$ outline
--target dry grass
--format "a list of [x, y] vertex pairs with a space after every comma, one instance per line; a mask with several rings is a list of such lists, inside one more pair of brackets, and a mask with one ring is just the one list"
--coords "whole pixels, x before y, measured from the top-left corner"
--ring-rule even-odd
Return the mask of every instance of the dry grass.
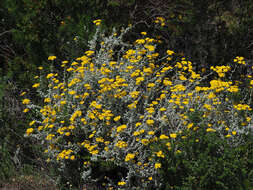
[[23, 175], [16, 177], [11, 179], [11, 180], [4, 182], [0, 182], [0, 190], [58, 190], [58, 189], [54, 183], [50, 180], [45, 177], [41, 176], [34, 176], [28, 175], [30, 176], [24, 176]]

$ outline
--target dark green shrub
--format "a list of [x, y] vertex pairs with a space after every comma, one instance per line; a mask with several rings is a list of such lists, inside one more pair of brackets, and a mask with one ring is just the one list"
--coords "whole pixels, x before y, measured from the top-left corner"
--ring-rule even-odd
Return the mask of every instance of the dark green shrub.
[[[228, 141], [220, 138], [220, 135], [215, 132], [211, 132], [207, 133], [204, 129], [200, 129], [192, 133], [188, 131], [183, 132], [181, 136], [188, 136], [172, 145], [172, 150], [166, 151], [168, 155], [166, 160], [160, 159], [163, 166], [160, 173], [162, 176], [161, 178], [163, 182], [162, 189], [206, 189], [204, 190], [213, 189], [248, 189], [253, 188], [252, 171], [253, 166], [252, 135], [245, 135], [242, 143], [238, 143], [238, 146], [232, 147]], [[179, 149], [182, 153], [176, 153], [175, 149]]]
[[12, 158], [7, 147], [6, 143], [4, 143], [0, 145], [0, 159], [1, 157], [0, 164], [0, 184], [5, 180], [9, 179], [14, 174], [15, 170], [15, 166], [12, 160]]

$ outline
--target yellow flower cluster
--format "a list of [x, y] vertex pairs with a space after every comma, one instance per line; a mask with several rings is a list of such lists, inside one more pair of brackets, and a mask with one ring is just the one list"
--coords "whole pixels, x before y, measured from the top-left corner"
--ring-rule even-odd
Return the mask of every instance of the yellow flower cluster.
[[30, 100], [28, 99], [23, 99], [22, 103], [25, 104], [25, 105], [30, 103]]
[[239, 64], [245, 65], [246, 63], [244, 57], [237, 56], [234, 60], [234, 62], [238, 63]]
[[117, 128], [117, 132], [121, 132], [125, 130], [127, 127], [127, 125], [122, 125], [118, 127]]
[[212, 65], [210, 69], [214, 71], [218, 74], [219, 77], [225, 77], [225, 73], [229, 71], [231, 69], [230, 66], [218, 66], [214, 67]]
[[155, 21], [154, 22], [161, 25], [161, 26], [165, 26], [165, 19], [162, 17], [156, 17]]
[[238, 105], [234, 105], [234, 108], [240, 111], [243, 110], [252, 110], [252, 108], [250, 108], [250, 106], [246, 104], [236, 104]]
[[92, 22], [97, 26], [99, 26], [101, 24], [101, 20], [99, 19], [95, 20]]
[[125, 158], [126, 163], [127, 162], [135, 158], [135, 154], [129, 153], [128, 153]]
[[[227, 128], [226, 138], [232, 138], [238, 133], [232, 122], [240, 122], [242, 126], [250, 125], [251, 119], [250, 113], [246, 112], [241, 120], [237, 111], [245, 110], [250, 111], [250, 106], [244, 102], [234, 105], [232, 100], [228, 99], [230, 95], [240, 91], [238, 83], [234, 83], [226, 78], [233, 66], [219, 66], [210, 68], [219, 75], [219, 79], [205, 77], [195, 71], [194, 65], [190, 61], [171, 50], [165, 50], [163, 58], [156, 50], [158, 40], [147, 37], [147, 33], [142, 32], [140, 38], [119, 53], [109, 40], [102, 39], [99, 50], [91, 47], [80, 56], [71, 62], [65, 61], [60, 62], [68, 78], [63, 78], [56, 73], [49, 73], [43, 79], [47, 81], [48, 87], [43, 93], [42, 106], [34, 106], [30, 100], [23, 97], [27, 93], [22, 93], [22, 102], [25, 107], [24, 112], [35, 109], [42, 120], [31, 120], [26, 133], [28, 137], [33, 133], [38, 133], [37, 137], [46, 142], [48, 152], [58, 161], [81, 159], [78, 154], [84, 150], [93, 159], [101, 158], [135, 170], [141, 176], [147, 176], [148, 181], [155, 180], [154, 176], [162, 166], [159, 160], [164, 159], [168, 156], [167, 152], [178, 154], [184, 152], [176, 148], [175, 143], [189, 137], [181, 131], [194, 132], [204, 127], [205, 131], [214, 133]], [[165, 19], [157, 16], [156, 23], [165, 26]], [[235, 61], [242, 65], [245, 58], [237, 57]], [[36, 88], [43, 86], [40, 80], [31, 87]], [[121, 187], [128, 182], [123, 179], [117, 184]], [[120, 35], [113, 34], [111, 39], [120, 40]], [[98, 26], [102, 20], [95, 20], [94, 24]], [[50, 56], [48, 60], [55, 60], [56, 56]], [[35, 77], [39, 80], [44, 77]], [[150, 174], [146, 174], [147, 170]]]
[[50, 60], [52, 61], [56, 59], [56, 56], [50, 56], [49, 55], [48, 60]]
[[33, 128], [29, 128], [26, 130], [26, 134], [29, 136], [34, 130]]
[[127, 183], [125, 181], [121, 181], [119, 182], [118, 183], [119, 186], [123, 186]]
[[70, 154], [74, 152], [71, 150], [64, 150], [57, 155], [57, 160], [63, 159], [67, 159], [74, 160], [75, 158], [75, 156]]
[[162, 151], [158, 151], [160, 152], [156, 152], [157, 157], [161, 157], [164, 158], [165, 157]]
[[126, 142], [124, 141], [118, 141], [116, 144], [117, 147], [122, 148], [126, 148], [128, 146]]
[[161, 168], [161, 163], [155, 163], [155, 167], [156, 169]]

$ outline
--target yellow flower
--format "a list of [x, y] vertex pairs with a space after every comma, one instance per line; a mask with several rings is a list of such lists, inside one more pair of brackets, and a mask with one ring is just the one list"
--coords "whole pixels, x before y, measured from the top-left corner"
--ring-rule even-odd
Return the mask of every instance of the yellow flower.
[[150, 120], [150, 119], [145, 122], [149, 125], [153, 125], [154, 124], [154, 120]]
[[212, 106], [208, 104], [204, 104], [204, 106], [202, 106], [208, 110], [211, 110], [212, 108]]
[[144, 77], [137, 77], [136, 80], [136, 85], [140, 85], [143, 80], [144, 82]]
[[171, 148], [171, 143], [169, 141], [167, 144], [166, 142], [166, 147], [167, 145], [169, 151]]
[[40, 83], [36, 83], [31, 87], [36, 88], [40, 86]]
[[145, 68], [144, 67], [143, 72], [149, 74], [153, 73], [152, 68], [148, 67], [149, 68]]
[[188, 129], [192, 128], [194, 124], [192, 123], [188, 124], [187, 127]]
[[168, 139], [169, 137], [163, 134], [161, 136], [160, 134], [160, 139], [163, 140], [164, 139]]
[[40, 132], [43, 128], [43, 126], [39, 126], [38, 129]]
[[66, 136], [70, 136], [72, 134], [70, 132], [66, 132], [65, 134]]
[[56, 56], [50, 56], [49, 55], [48, 60], [55, 60], [56, 58]]
[[97, 150], [93, 150], [89, 152], [93, 155], [95, 155], [99, 153], [99, 151]]
[[144, 44], [145, 42], [145, 40], [143, 39], [137, 39], [135, 42], [138, 44]]
[[33, 128], [29, 128], [26, 130], [26, 134], [29, 136], [34, 130]]
[[25, 113], [26, 113], [30, 110], [27, 108], [22, 111]]
[[155, 83], [148, 83], [147, 87], [151, 88], [155, 86]]
[[67, 93], [71, 95], [77, 94], [76, 93], [76, 91], [72, 90]]
[[172, 83], [172, 82], [168, 80], [164, 80], [163, 83], [165, 86], [166, 86], [170, 85], [171, 87]]
[[171, 134], [170, 135], [171, 138], [176, 138], [177, 136], [177, 134], [173, 133]]
[[136, 108], [136, 105], [138, 101], [134, 101], [133, 103], [128, 105], [129, 110], [130, 109], [132, 109]]
[[49, 98], [45, 98], [44, 101], [46, 103], [50, 103], [51, 101], [51, 99]]
[[137, 98], [140, 93], [139, 91], [134, 91], [129, 93], [132, 98]]
[[48, 79], [54, 76], [54, 74], [53, 73], [49, 73], [46, 78]]
[[174, 51], [168, 50], [167, 49], [167, 54], [170, 55], [174, 54]]
[[155, 163], [155, 167], [156, 169], [161, 168], [161, 163]]
[[65, 105], [66, 103], [66, 101], [64, 100], [62, 101], [60, 101], [60, 103], [61, 105]]
[[136, 154], [128, 153], [126, 157], [125, 156], [125, 160], [126, 162], [130, 160], [134, 159], [135, 155]]
[[105, 140], [101, 137], [97, 137], [99, 138], [96, 138], [96, 142], [100, 142], [103, 143], [104, 141]]
[[145, 45], [144, 47], [150, 51], [154, 51], [155, 50], [155, 46], [151, 45]]
[[122, 181], [121, 181], [117, 183], [119, 184], [117, 185], [122, 186], [126, 184], [126, 182]]
[[92, 22], [97, 26], [99, 26], [101, 24], [101, 20], [99, 19], [95, 20]]
[[116, 144], [116, 146], [120, 148], [124, 148], [128, 146], [128, 144], [124, 141], [118, 141]]
[[160, 152], [156, 152], [157, 157], [161, 157], [164, 158], [165, 157], [162, 151], [158, 151]]
[[127, 125], [122, 125], [118, 127], [117, 128], [117, 132], [120, 132], [127, 128]]
[[69, 158], [72, 160], [76, 159], [75, 158], [75, 156], [73, 155]]
[[136, 131], [132, 134], [135, 136], [137, 136], [145, 132], [145, 130], [143, 129], [139, 130], [141, 131]]
[[22, 103], [25, 104], [29, 104], [30, 102], [30, 100], [28, 99], [23, 99]]
[[148, 145], [149, 144], [149, 140], [147, 139], [142, 139], [141, 142], [143, 145]]
[[215, 132], [216, 130], [211, 128], [207, 128], [206, 131], [209, 132]]
[[36, 121], [31, 121], [29, 124], [29, 126], [32, 126], [35, 122]]
[[114, 120], [115, 122], [119, 120], [120, 120], [121, 116], [118, 116], [114, 118]]
[[134, 125], [137, 127], [141, 125], [141, 122], [138, 122]]
[[245, 62], [244, 57], [241, 57], [237, 56], [234, 60], [234, 62], [238, 62], [237, 63], [245, 65]]
[[25, 92], [23, 92], [19, 95], [22, 96], [23, 96], [27, 93]]
[[74, 125], [71, 125], [67, 128], [71, 130], [75, 129], [75, 126]]
[[234, 108], [240, 111], [241, 110], [252, 110], [249, 105], [245, 104], [236, 104], [238, 105], [234, 105]]
[[150, 108], [146, 108], [146, 110], [149, 111], [147, 112], [151, 114], [155, 111], [153, 107], [148, 107]]
[[88, 56], [89, 56], [93, 55], [95, 52], [93, 50], [89, 50], [84, 53]]
[[183, 81], [187, 80], [187, 79], [184, 75], [180, 75], [179, 78], [179, 79]]

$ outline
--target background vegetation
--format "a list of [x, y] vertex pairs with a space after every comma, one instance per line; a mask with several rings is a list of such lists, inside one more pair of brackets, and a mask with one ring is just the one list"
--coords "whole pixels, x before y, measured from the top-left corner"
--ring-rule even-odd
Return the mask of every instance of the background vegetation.
[[[54, 177], [58, 171], [50, 171], [48, 163], [43, 161], [42, 147], [34, 140], [23, 137], [30, 118], [23, 113], [23, 106], [19, 94], [24, 91], [28, 91], [33, 101], [40, 101], [36, 93], [31, 87], [35, 81], [34, 77], [37, 73], [37, 67], [42, 66], [49, 71], [51, 63], [55, 68], [60, 70], [60, 62], [47, 63], [48, 56], [53, 55], [62, 60], [77, 57], [88, 47], [87, 42], [93, 35], [95, 31], [93, 20], [99, 19], [103, 20], [102, 28], [110, 33], [114, 27], [119, 28], [132, 24], [135, 28], [126, 40], [133, 41], [143, 31], [147, 31], [151, 36], [161, 38], [164, 42], [159, 48], [172, 49], [190, 59], [197, 70], [202, 71], [209, 70], [211, 65], [223, 65], [232, 61], [235, 56], [242, 56], [247, 58], [247, 64], [251, 67], [253, 52], [253, 6], [250, 0], [241, 1], [237, 0], [214, 0], [210, 1], [184, 0], [177, 1], [169, 0], [86, 0], [69, 0], [65, 1], [55, 0], [2, 0], [0, 10], [0, 155], [1, 159], [0, 164], [0, 184], [22, 174], [30, 175], [34, 168], [40, 169], [42, 175], [55, 181]], [[210, 150], [205, 150], [201, 153], [192, 153], [195, 157], [186, 159], [183, 163], [171, 160], [176, 166], [180, 165], [183, 170], [172, 168], [167, 169], [176, 175], [170, 177], [174, 179], [179, 175], [182, 180], [177, 182], [176, 186], [192, 189], [199, 187], [204, 189], [210, 184], [206, 184], [205, 179], [196, 179], [200, 175], [205, 176], [209, 179], [216, 175], [213, 170], [219, 165], [231, 165], [221, 178], [229, 181], [236, 179], [227, 177], [233, 173], [241, 173], [244, 178], [240, 181], [241, 185], [238, 189], [251, 183], [252, 175], [251, 169], [253, 160], [251, 151], [252, 144], [247, 143], [235, 150], [230, 148], [224, 156], [224, 161], [215, 157], [211, 157], [214, 169], [205, 175], [205, 165], [198, 170], [194, 166], [203, 164]], [[98, 167], [102, 171], [113, 170], [114, 166], [98, 166], [94, 164], [94, 168]], [[247, 73], [247, 68], [233, 74], [234, 78]], [[158, 20], [156, 24], [152, 21], [161, 16], [165, 20]], [[226, 186], [218, 182], [218, 188], [222, 189]], [[186, 148], [194, 145], [188, 142]], [[187, 176], [181, 171], [189, 171]], [[164, 172], [165, 178], [168, 177], [165, 170]], [[236, 165], [237, 170], [233, 171]], [[216, 137], [207, 137], [211, 139]], [[209, 143], [205, 142], [203, 146]], [[252, 137], [244, 137], [247, 139]]]

